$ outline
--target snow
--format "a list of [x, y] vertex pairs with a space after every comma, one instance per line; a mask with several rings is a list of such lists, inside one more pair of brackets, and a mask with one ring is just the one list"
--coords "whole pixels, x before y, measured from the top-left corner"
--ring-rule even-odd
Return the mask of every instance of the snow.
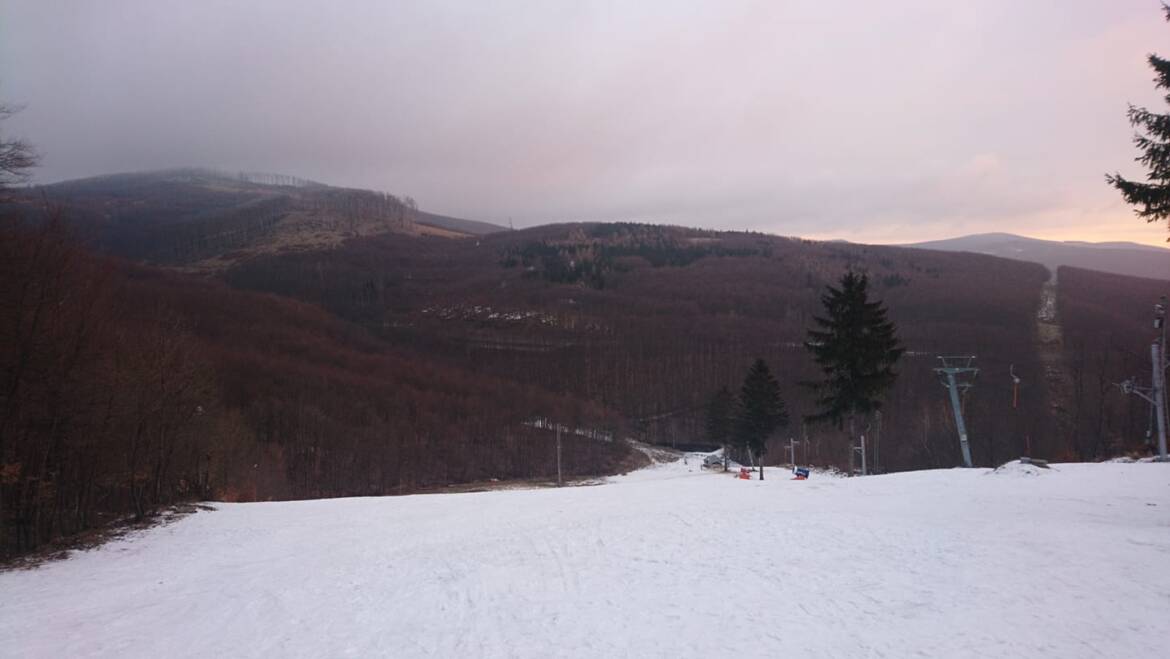
[[1003, 464], [994, 470], [993, 474], [999, 476], [1030, 477], [1043, 475], [1052, 471], [1052, 467], [1039, 467], [1033, 464], [1023, 463], [1017, 460]]
[[28, 657], [266, 657], [377, 656], [574, 657], [807, 656], [830, 657], [1164, 657], [1170, 629], [1170, 465], [1143, 463], [1059, 464], [1048, 470], [940, 470], [855, 478], [812, 477], [802, 482], [772, 468], [763, 482], [700, 470], [696, 457], [583, 487], [275, 503], [227, 504], [36, 569], [0, 573], [0, 655]]

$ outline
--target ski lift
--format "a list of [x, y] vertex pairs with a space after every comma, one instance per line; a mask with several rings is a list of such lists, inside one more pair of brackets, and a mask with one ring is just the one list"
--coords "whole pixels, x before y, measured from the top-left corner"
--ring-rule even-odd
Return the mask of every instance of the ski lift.
[[[1136, 394], [1150, 403], [1149, 395], [1151, 392], [1151, 388], [1138, 385], [1136, 378], [1131, 377], [1115, 385], [1125, 394]], [[1155, 418], [1156, 406], [1152, 404], [1149, 407], [1148, 425], [1145, 436], [1147, 444], [1152, 444], [1155, 424]]]
[[975, 355], [963, 355], [961, 356], [938, 356], [942, 366], [933, 369], [943, 381], [943, 386], [949, 390], [950, 397], [965, 467], [973, 467], [964, 419], [965, 394], [973, 385], [972, 380], [977, 376], [979, 369], [974, 366]]

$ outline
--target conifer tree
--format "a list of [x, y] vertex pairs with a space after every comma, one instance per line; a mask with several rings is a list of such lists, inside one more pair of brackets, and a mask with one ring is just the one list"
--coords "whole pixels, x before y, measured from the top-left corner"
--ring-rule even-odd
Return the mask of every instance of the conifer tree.
[[763, 464], [763, 456], [766, 452], [767, 439], [779, 428], [788, 425], [788, 415], [785, 404], [780, 394], [779, 384], [770, 372], [763, 359], [757, 359], [749, 370], [741, 389], [736, 426], [736, 442], [746, 448], [753, 462], [759, 459], [760, 479], [764, 479]]
[[723, 463], [725, 472], [727, 468], [728, 450], [733, 436], [735, 416], [735, 400], [733, 395], [726, 386], [722, 386], [712, 397], [708, 404], [706, 418], [706, 435], [708, 441], [723, 447]]
[[[1136, 207], [1135, 213], [1150, 223], [1170, 218], [1170, 114], [1161, 114], [1130, 104], [1128, 111], [1129, 122], [1137, 131], [1132, 139], [1142, 154], [1134, 159], [1148, 169], [1147, 182], [1130, 181], [1117, 173], [1106, 176], [1107, 181], [1121, 192], [1126, 202]], [[1146, 60], [1156, 74], [1154, 80], [1156, 88], [1167, 92], [1164, 98], [1170, 105], [1170, 61], [1151, 53]], [[1170, 21], [1170, 7], [1163, 2], [1163, 10], [1166, 20]]]
[[868, 301], [868, 276], [848, 271], [840, 280], [840, 288], [829, 287], [821, 299], [827, 316], [813, 318], [819, 329], [810, 329], [805, 344], [824, 375], [820, 382], [805, 384], [817, 390], [817, 412], [806, 417], [806, 421], [830, 421], [839, 428], [848, 420], [852, 437], [854, 417], [859, 414], [865, 415], [881, 409], [882, 399], [897, 377], [893, 367], [904, 351], [896, 335], [896, 326], [887, 319], [887, 311], [880, 301]]

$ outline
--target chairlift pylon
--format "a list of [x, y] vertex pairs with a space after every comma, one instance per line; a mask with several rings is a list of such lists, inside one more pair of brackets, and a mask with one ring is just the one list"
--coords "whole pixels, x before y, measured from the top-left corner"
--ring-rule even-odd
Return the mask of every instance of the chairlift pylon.
[[[965, 394], [973, 385], [971, 381], [977, 376], [979, 369], [974, 366], [975, 355], [964, 356], [938, 356], [942, 366], [932, 369], [943, 378], [942, 384], [949, 390], [952, 408], [959, 437], [963, 460], [966, 467], [973, 466], [964, 418], [964, 406], [961, 394]], [[960, 381], [960, 376], [969, 376], [967, 380]]]

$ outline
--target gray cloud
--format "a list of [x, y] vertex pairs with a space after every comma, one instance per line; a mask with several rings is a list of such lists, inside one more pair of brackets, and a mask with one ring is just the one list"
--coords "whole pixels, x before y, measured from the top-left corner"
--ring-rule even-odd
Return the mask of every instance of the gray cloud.
[[1162, 241], [1165, 231], [1136, 221], [1101, 180], [1103, 172], [1118, 169], [1135, 175], [1124, 103], [1159, 104], [1142, 58], [1151, 50], [1170, 51], [1170, 27], [1160, 20], [1158, 4], [1144, 0], [941, 3], [931, 0], [872, 2], [357, 2], [105, 1], [52, 3], [9, 0], [0, 11], [0, 98], [28, 106], [10, 126], [37, 143], [45, 155], [40, 181], [187, 164], [278, 172], [414, 195], [429, 210], [522, 226], [549, 221], [635, 219], [880, 241], [938, 237], [965, 231], [1006, 230], [1071, 238]]

